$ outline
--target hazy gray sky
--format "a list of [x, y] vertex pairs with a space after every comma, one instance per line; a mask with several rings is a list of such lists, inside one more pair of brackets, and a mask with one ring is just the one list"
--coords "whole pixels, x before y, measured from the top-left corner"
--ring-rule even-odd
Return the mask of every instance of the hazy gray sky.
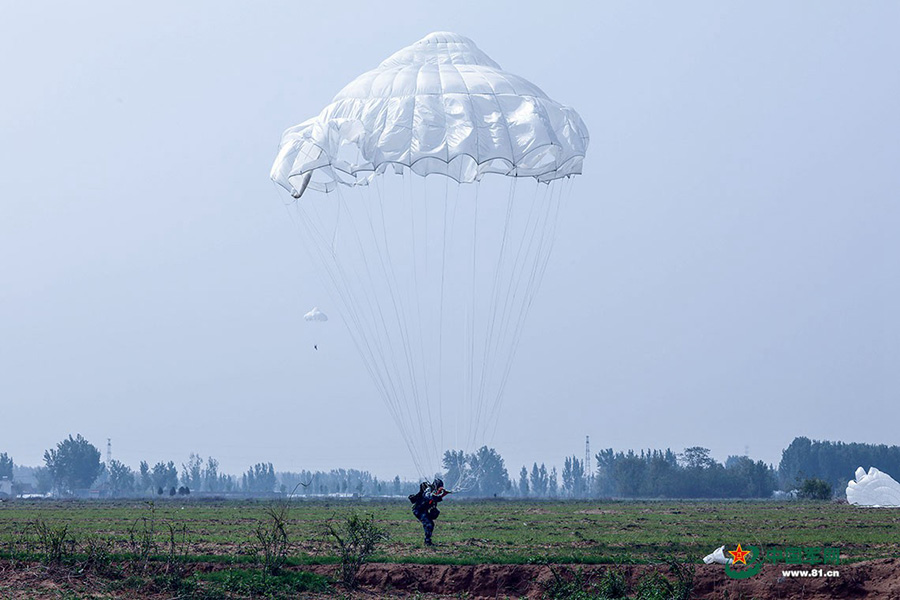
[[793, 436], [900, 444], [900, 268], [900, 69], [900, 4], [892, 2], [714, 2], [395, 3], [211, 2], [4, 2], [0, 7], [0, 449], [22, 464], [40, 464], [43, 451], [70, 433], [81, 433], [102, 448], [111, 436], [116, 457], [135, 467], [140, 459], [185, 461], [191, 451], [214, 456], [232, 473], [264, 459], [280, 470], [359, 467], [383, 476], [414, 474], [409, 458], [339, 319], [331, 321], [329, 351], [314, 353], [302, 313], [329, 304], [267, 175], [283, 129], [317, 113], [342, 86], [395, 51], [438, 29], [468, 35], [506, 70], [522, 75], [581, 113], [593, 136], [585, 167], [562, 218], [560, 238], [523, 338], [494, 444], [514, 474], [522, 464], [583, 454], [584, 434], [599, 448], [708, 446], [718, 459], [745, 451], [774, 463]]

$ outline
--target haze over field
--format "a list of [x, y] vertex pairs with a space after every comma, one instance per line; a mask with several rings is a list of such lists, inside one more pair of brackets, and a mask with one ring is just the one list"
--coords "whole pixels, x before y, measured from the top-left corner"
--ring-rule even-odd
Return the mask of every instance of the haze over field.
[[[896, 444], [900, 391], [900, 268], [900, 175], [900, 74], [896, 71], [898, 5], [833, 2], [649, 4], [565, 2], [541, 13], [476, 2], [459, 2], [445, 14], [412, 2], [374, 11], [366, 2], [311, 8], [297, 3], [164, 3], [126, 9], [110, 1], [81, 6], [15, 3], [4, 7], [0, 19], [5, 94], [0, 97], [0, 448], [21, 464], [39, 465], [44, 449], [77, 431], [100, 447], [111, 436], [116, 458], [134, 466], [141, 459], [185, 461], [190, 451], [218, 457], [224, 471], [239, 473], [257, 461], [272, 461], [279, 471], [353, 466], [385, 476], [414, 473], [405, 449], [267, 177], [283, 129], [314, 115], [353, 77], [431, 31], [450, 30], [470, 37], [505, 69], [534, 81], [552, 97], [578, 109], [592, 133], [591, 148], [560, 221], [560, 236], [522, 340], [493, 445], [514, 474], [519, 465], [582, 452], [585, 433], [597, 449], [705, 445], [720, 459], [745, 452], [774, 463], [794, 436]], [[314, 335], [302, 316], [316, 305], [331, 316], [325, 336]]]

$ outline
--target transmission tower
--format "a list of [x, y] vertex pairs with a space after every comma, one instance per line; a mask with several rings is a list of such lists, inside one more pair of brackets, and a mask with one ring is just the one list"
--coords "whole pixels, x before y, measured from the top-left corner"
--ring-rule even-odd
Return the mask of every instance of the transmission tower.
[[591, 456], [590, 447], [590, 443], [589, 436], [586, 436], [584, 465], [585, 471], [585, 477], [588, 484], [588, 488], [590, 489], [590, 484], [592, 480]]
[[111, 463], [112, 457], [111, 442], [111, 438], [107, 439], [106, 461], [107, 469]]

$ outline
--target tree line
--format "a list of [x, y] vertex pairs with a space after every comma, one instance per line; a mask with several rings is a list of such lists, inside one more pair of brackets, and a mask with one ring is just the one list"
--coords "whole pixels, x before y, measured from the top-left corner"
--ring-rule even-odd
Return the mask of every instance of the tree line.
[[709, 449], [691, 446], [678, 455], [670, 449], [618, 452], [607, 448], [594, 455], [598, 465], [592, 473], [587, 472], [584, 460], [575, 456], [565, 457], [562, 470], [558, 473], [555, 467], [548, 469], [544, 463], [521, 467], [517, 478], [510, 477], [500, 456], [493, 449], [483, 448], [476, 453], [468, 454], [458, 451], [448, 451], [443, 458], [447, 481], [472, 479], [471, 489], [464, 483], [462, 493], [479, 497], [500, 495], [533, 498], [763, 498], [771, 496], [777, 485], [776, 473], [773, 467], [747, 457], [730, 456], [723, 465], [711, 459]]
[[[808, 489], [811, 485], [841, 492], [858, 466], [875, 466], [889, 474], [900, 475], [900, 446], [818, 441], [799, 436], [784, 450], [778, 468], [744, 456], [729, 456], [723, 464], [713, 459], [708, 449], [697, 446], [685, 448], [682, 453], [658, 449], [618, 451], [604, 449], [595, 454], [596, 468], [588, 473], [583, 460], [575, 456], [565, 457], [561, 471], [544, 463], [521, 466], [517, 477], [510, 475], [498, 450], [485, 446], [472, 453], [452, 449], [444, 453], [441, 476], [459, 495], [477, 497], [576, 498], [768, 498], [777, 490]], [[364, 470], [338, 469], [327, 471], [276, 472], [271, 462], [259, 462], [239, 476], [222, 473], [217, 459], [193, 453], [179, 466], [174, 461], [140, 462], [137, 470], [117, 460], [102, 463], [100, 451], [82, 436], [69, 436], [44, 453], [44, 467], [18, 467], [7, 453], [0, 453], [0, 480], [12, 480], [15, 493], [27, 491], [23, 481], [15, 480], [30, 478], [35, 493], [53, 492], [63, 496], [84, 494], [86, 490], [96, 490], [105, 495], [118, 497], [240, 493], [250, 495], [287, 494], [299, 496], [346, 494], [362, 496], [405, 495], [418, 484], [398, 477], [384, 481]]]
[[813, 478], [825, 481], [836, 491], [843, 492], [849, 480], [853, 478], [856, 469], [861, 466], [867, 470], [873, 466], [900, 481], [900, 446], [893, 446], [858, 443], [851, 443], [824, 441], [814, 441], [804, 437], [796, 437], [783, 452], [778, 471], [780, 481], [787, 485]]
[[252, 465], [240, 477], [221, 472], [218, 460], [212, 457], [204, 458], [192, 452], [187, 461], [178, 466], [174, 461], [140, 462], [137, 470], [115, 459], [102, 463], [100, 450], [79, 434], [65, 439], [44, 453], [44, 465], [40, 467], [23, 467], [16, 465], [7, 453], [0, 453], [0, 479], [12, 480], [15, 494], [30, 492], [41, 494], [51, 492], [61, 496], [90, 495], [94, 492], [111, 497], [179, 496], [201, 493], [209, 495], [224, 494], [269, 495], [278, 493], [299, 495], [344, 493], [362, 495], [397, 495], [416, 486], [416, 482], [402, 481], [399, 476], [386, 483], [366, 471], [338, 469], [327, 472], [276, 472], [271, 462], [262, 462]]
[[799, 436], [784, 450], [778, 467], [744, 456], [730, 456], [722, 463], [711, 458], [709, 449], [697, 446], [685, 448], [682, 453], [658, 449], [615, 451], [611, 448], [602, 450], [595, 455], [596, 469], [587, 473], [584, 461], [576, 456], [565, 457], [560, 474], [555, 467], [548, 470], [545, 463], [522, 466], [517, 477], [510, 477], [503, 460], [495, 450], [485, 447], [474, 453], [446, 451], [443, 465], [446, 481], [473, 481], [470, 486], [463, 484], [462, 495], [485, 497], [502, 495], [535, 498], [769, 498], [776, 491], [795, 492], [798, 497], [823, 498], [842, 493], [858, 466], [876, 467], [889, 474], [900, 475], [900, 446], [818, 441]]

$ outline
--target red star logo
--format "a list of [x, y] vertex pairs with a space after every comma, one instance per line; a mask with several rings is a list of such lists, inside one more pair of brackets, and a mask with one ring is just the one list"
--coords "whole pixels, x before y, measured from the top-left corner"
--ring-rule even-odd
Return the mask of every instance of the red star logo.
[[728, 551], [733, 557], [733, 561], [735, 564], [740, 563], [747, 564], [746, 559], [747, 555], [751, 554], [751, 551], [743, 550], [738, 543], [736, 551]]

